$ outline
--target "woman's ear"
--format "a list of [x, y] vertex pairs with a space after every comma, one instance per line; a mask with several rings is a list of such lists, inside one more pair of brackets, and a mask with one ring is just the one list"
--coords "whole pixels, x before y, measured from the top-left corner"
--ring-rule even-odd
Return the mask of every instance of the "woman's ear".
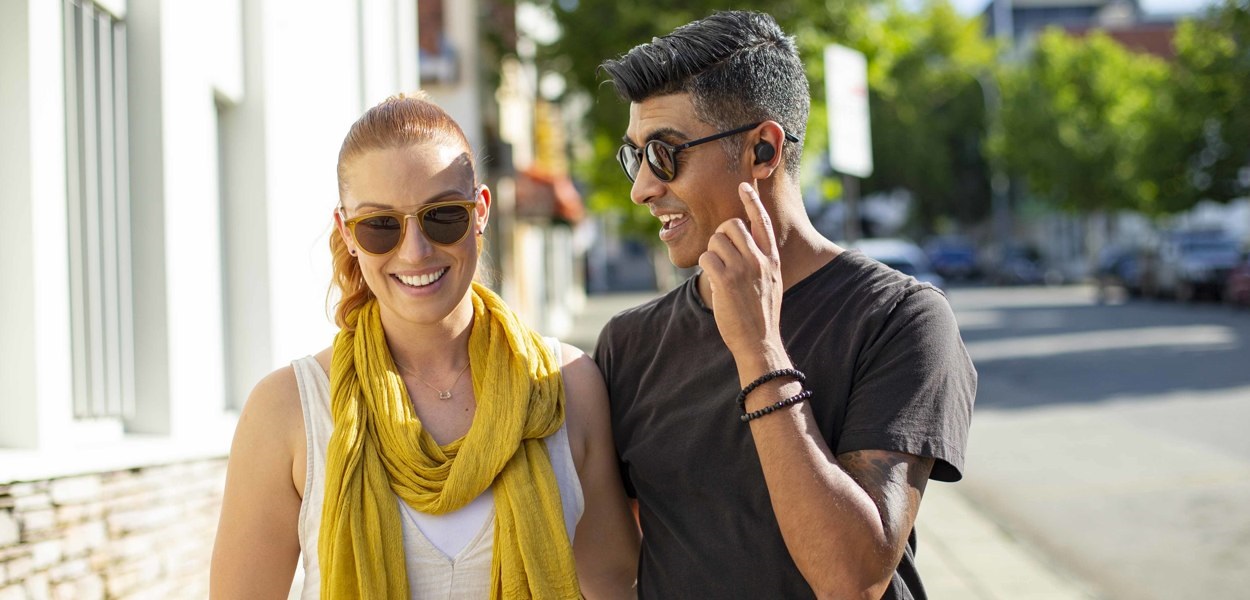
[[337, 234], [348, 249], [349, 254], [353, 256], [357, 256], [357, 250], [344, 222], [342, 208], [338, 207], [333, 212], [333, 217]]
[[475, 208], [475, 234], [479, 236], [483, 234], [487, 225], [492, 198], [490, 188], [484, 184], [478, 187], [477, 196], [477, 204]]

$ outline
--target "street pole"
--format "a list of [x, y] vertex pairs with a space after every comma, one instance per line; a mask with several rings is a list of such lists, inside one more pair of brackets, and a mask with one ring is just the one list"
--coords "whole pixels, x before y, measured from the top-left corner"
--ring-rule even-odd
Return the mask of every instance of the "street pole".
[[844, 211], [844, 231], [845, 241], [849, 244], [854, 244], [862, 236], [859, 206], [859, 178], [848, 174], [842, 174], [842, 180]]
[[[992, 225], [995, 244], [1000, 260], [1011, 235], [1011, 219], [1009, 201], [1009, 177], [1004, 173], [999, 160], [986, 151], [984, 155], [990, 169], [991, 205]], [[986, 140], [994, 139], [999, 133], [1001, 110], [1001, 98], [992, 76], [982, 73], [973, 75], [982, 91], [985, 110], [986, 130]]]

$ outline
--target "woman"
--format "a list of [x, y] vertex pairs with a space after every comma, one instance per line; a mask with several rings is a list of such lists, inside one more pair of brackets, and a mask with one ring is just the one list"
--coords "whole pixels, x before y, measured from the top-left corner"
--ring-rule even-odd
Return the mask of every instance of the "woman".
[[421, 97], [398, 96], [373, 107], [351, 127], [340, 152], [338, 166], [340, 204], [334, 215], [337, 233], [331, 235], [335, 283], [342, 295], [335, 314], [340, 330], [331, 347], [269, 375], [257, 385], [240, 415], [231, 454], [211, 574], [212, 598], [286, 598], [301, 550], [306, 576], [303, 597], [352, 598], [546, 598], [630, 596], [637, 562], [638, 534], [622, 490], [609, 427], [605, 387], [594, 363], [576, 348], [540, 338], [475, 277], [491, 200], [490, 189], [476, 182], [472, 154], [462, 130], [443, 110]]

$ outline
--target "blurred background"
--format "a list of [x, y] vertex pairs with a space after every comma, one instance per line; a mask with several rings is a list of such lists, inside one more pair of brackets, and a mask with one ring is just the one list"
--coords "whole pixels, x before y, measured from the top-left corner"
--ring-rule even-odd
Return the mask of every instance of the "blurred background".
[[[650, 2], [644, 7], [608, 0], [225, 0], [206, 4], [163, 0], [0, 0], [0, 208], [7, 224], [0, 238], [0, 563], [0, 598], [203, 598], [233, 422], [254, 383], [274, 368], [330, 345], [329, 251], [337, 152], [348, 126], [367, 108], [394, 93], [424, 88], [461, 123], [478, 154], [480, 176], [496, 193], [488, 240], [491, 284], [538, 329], [589, 349], [610, 314], [664, 292], [691, 274], [670, 267], [649, 214], [633, 206], [615, 155], [628, 113], [596, 65], [717, 8], [752, 8], [769, 12], [797, 39], [813, 86], [801, 181], [808, 212], [821, 233], [946, 290], [982, 379], [964, 483], [930, 486], [920, 517], [920, 560], [933, 598], [1250, 598], [1250, 48], [1248, 0], [815, 0]], [[830, 158], [840, 115], [825, 90], [840, 74], [824, 61], [829, 43], [853, 49], [866, 61], [867, 171], [852, 173]]]

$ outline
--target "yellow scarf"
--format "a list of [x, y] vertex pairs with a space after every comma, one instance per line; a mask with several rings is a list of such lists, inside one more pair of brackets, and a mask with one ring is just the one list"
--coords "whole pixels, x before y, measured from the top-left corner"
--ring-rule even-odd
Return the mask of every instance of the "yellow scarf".
[[441, 514], [460, 509], [494, 484], [495, 520], [491, 598], [578, 598], [580, 593], [557, 484], [543, 439], [559, 430], [564, 420], [564, 394], [559, 367], [540, 335], [525, 326], [497, 295], [476, 282], [471, 290], [474, 318], [468, 342], [477, 412], [466, 436], [440, 447], [416, 419], [404, 384], [395, 367], [384, 336], [376, 298], [347, 316], [348, 327], [336, 334], [331, 369], [331, 408], [335, 425], [328, 447], [325, 497], [318, 549], [324, 598], [378, 599], [409, 598], [401, 525], [395, 494], [419, 512]]

